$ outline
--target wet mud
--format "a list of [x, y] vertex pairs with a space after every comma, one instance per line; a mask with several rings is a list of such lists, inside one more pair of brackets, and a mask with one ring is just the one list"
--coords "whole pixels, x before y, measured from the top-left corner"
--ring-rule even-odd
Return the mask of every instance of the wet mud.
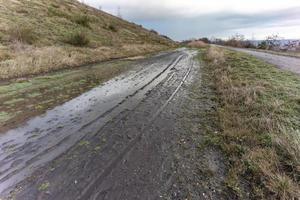
[[[11, 130], [0, 136], [0, 145], [1, 149], [0, 160], [0, 191], [3, 196], [13, 196], [19, 199], [38, 199], [45, 194], [49, 199], [74, 199], [75, 196], [82, 199], [93, 198], [88, 194], [93, 194], [99, 189], [92, 189], [98, 184], [100, 179], [104, 184], [104, 180], [129, 152], [139, 144], [147, 131], [153, 130], [149, 127], [171, 102], [190, 74], [193, 60], [193, 52], [183, 49], [169, 53], [163, 53], [145, 60], [133, 70], [107, 82], [103, 85], [95, 88], [68, 102], [49, 111], [44, 115], [31, 119], [24, 126]], [[151, 95], [155, 91], [159, 94], [152, 100]], [[20, 183], [23, 192], [16, 192]], [[55, 187], [53, 191], [48, 190]], [[52, 181], [47, 175], [51, 176]]]
[[195, 59], [197, 51], [185, 49], [178, 50], [157, 55], [137, 62], [135, 66], [130, 71], [119, 76], [49, 111], [45, 114], [29, 120], [26, 124], [0, 135], [0, 199], [41, 200], [76, 200], [129, 199], [220, 199], [224, 196], [222, 192], [225, 169], [222, 156], [218, 150], [213, 148], [200, 148], [204, 140], [205, 132], [209, 126], [212, 131], [217, 131], [217, 123], [214, 118], [206, 117], [215, 105], [210, 91], [201, 80], [201, 65]]

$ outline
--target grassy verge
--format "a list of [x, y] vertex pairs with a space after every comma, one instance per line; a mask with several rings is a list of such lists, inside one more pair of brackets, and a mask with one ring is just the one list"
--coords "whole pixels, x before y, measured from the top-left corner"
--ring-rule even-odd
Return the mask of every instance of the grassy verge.
[[122, 60], [118, 61], [108, 62], [86, 67], [79, 68], [75, 70], [69, 70], [36, 77], [17, 81], [12, 81], [0, 84], [0, 132], [3, 132], [21, 123], [34, 116], [44, 113], [45, 111], [63, 103], [79, 95], [124, 72], [130, 69], [134, 66], [136, 61]]
[[203, 53], [207, 69], [211, 75], [218, 97], [219, 105], [217, 109], [221, 130], [220, 134], [212, 133], [207, 135], [206, 143], [220, 147], [228, 159], [229, 163], [229, 168], [225, 183], [237, 198], [244, 199], [248, 198], [253, 199], [288, 199], [299, 198], [300, 194], [300, 119], [300, 77], [291, 73], [279, 70], [273, 66], [248, 55], [219, 48], [211, 47]]

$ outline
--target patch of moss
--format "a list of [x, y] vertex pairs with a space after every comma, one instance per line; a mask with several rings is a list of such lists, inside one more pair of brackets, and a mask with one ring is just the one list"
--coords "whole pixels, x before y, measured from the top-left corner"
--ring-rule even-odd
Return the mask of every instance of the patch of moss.
[[78, 145], [81, 146], [83, 146], [88, 147], [90, 144], [90, 142], [85, 140], [81, 140], [83, 141], [80, 141]]
[[35, 92], [33, 93], [31, 93], [27, 95], [29, 98], [33, 98], [37, 97], [41, 95], [41, 93]]
[[14, 99], [7, 101], [6, 101], [2, 104], [7, 105], [13, 105], [18, 103], [24, 101], [24, 98], [16, 98], [18, 99]]
[[4, 93], [7, 94], [7, 93], [16, 91], [24, 89], [33, 85], [32, 84], [31, 82], [22, 82], [20, 83], [15, 83], [7, 85], [1, 86], [0, 87], [0, 94]]
[[38, 187], [39, 192], [40, 191], [44, 191], [48, 190], [49, 186], [50, 188], [50, 183], [48, 182], [46, 182], [42, 184]]
[[8, 120], [13, 117], [13, 115], [6, 112], [2, 112], [4, 111], [0, 112], [0, 123], [2, 123]]

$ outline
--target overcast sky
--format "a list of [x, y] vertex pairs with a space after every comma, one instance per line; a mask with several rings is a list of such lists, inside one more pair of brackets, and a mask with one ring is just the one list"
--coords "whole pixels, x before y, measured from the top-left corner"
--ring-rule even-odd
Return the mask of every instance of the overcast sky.
[[192, 38], [207, 37], [217, 37], [226, 38], [236, 33], [244, 34], [247, 38], [264, 39], [266, 35], [277, 34], [287, 39], [300, 39], [300, 0], [83, 0], [88, 4], [97, 8], [101, 6], [103, 10], [112, 14], [116, 15], [119, 6], [121, 9], [122, 18], [140, 24], [150, 29], [154, 29], [161, 33], [166, 35], [176, 40], [180, 40]]

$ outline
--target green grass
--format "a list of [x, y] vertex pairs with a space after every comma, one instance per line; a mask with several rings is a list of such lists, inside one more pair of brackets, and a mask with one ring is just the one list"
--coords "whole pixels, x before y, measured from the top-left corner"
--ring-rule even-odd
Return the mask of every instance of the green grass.
[[8, 93], [24, 89], [32, 85], [32, 83], [30, 82], [25, 81], [20, 83], [15, 83], [7, 85], [1, 86], [0, 89], [0, 94], [8, 94]]
[[12, 99], [8, 101], [6, 101], [2, 104], [7, 105], [13, 105], [18, 103], [24, 101], [24, 98], [19, 98], [15, 99]]
[[48, 190], [49, 186], [50, 188], [50, 183], [48, 182], [44, 182], [46, 183], [41, 184], [38, 189], [40, 191], [44, 191]]
[[90, 144], [90, 142], [85, 140], [81, 140], [83, 141], [80, 141], [78, 145], [81, 146], [88, 147]]
[[291, 199], [299, 197], [300, 171], [300, 81], [300, 77], [292, 73], [280, 70], [275, 67], [246, 54], [221, 49], [214, 47], [205, 51], [199, 59], [205, 60], [206, 64], [205, 68], [211, 75], [212, 81], [217, 92], [219, 105], [217, 111], [218, 117], [220, 122], [221, 134], [210, 134], [206, 135], [206, 145], [216, 145], [222, 149], [229, 162], [229, 168], [226, 183], [227, 186], [237, 198], [244, 199], [250, 197], [250, 199]]
[[90, 28], [90, 20], [89, 16], [81, 14], [79, 14], [74, 16], [73, 17], [73, 21], [78, 24], [85, 27]]
[[6, 112], [0, 112], [0, 123], [3, 122], [4, 122], [12, 118], [13, 117], [12, 114], [10, 114]]
[[38, 92], [34, 92], [34, 93], [27, 94], [27, 97], [31, 98], [35, 98], [41, 95], [42, 94]]

